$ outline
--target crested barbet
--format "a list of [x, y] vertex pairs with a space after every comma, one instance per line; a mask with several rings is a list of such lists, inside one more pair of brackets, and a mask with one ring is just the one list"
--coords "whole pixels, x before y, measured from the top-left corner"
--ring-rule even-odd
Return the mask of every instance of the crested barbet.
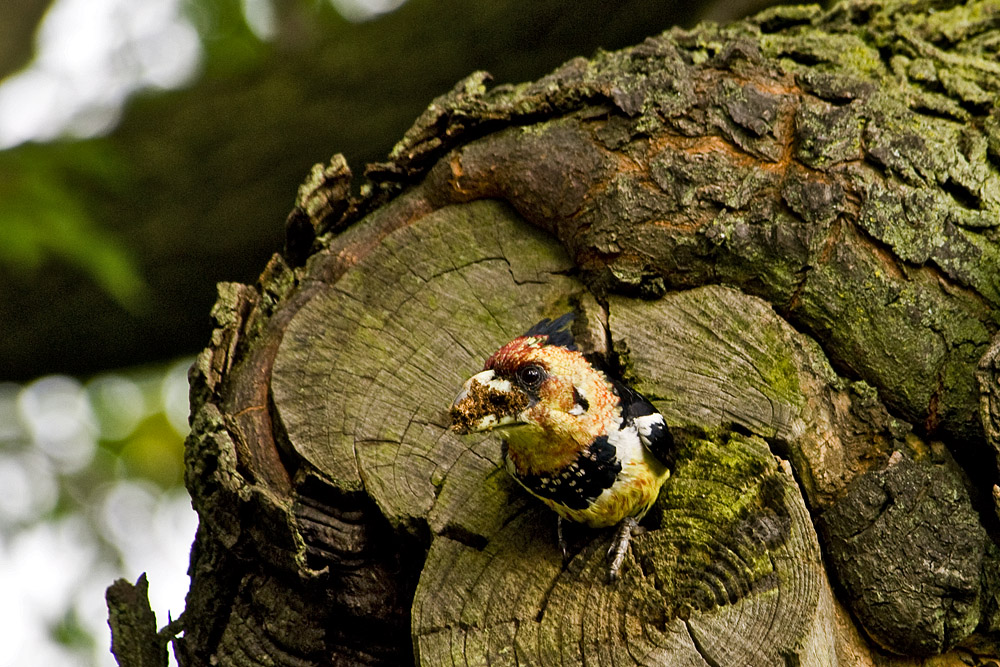
[[666, 464], [674, 441], [662, 417], [647, 399], [623, 383], [598, 370], [577, 350], [569, 328], [574, 314], [569, 313], [555, 320], [545, 319], [489, 356], [482, 371], [468, 379], [451, 406], [452, 429], [461, 434], [498, 430], [503, 440], [504, 467], [525, 489], [558, 513], [557, 532], [559, 545], [565, 559], [566, 549], [562, 533], [562, 518], [596, 527], [619, 526], [608, 553], [610, 581], [617, 579], [633, 530], [652, 505], [670, 472]]

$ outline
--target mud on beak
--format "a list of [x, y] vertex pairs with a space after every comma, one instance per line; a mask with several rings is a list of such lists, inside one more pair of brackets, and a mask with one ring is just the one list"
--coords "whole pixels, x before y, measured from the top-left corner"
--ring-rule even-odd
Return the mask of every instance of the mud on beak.
[[469, 378], [453, 402], [450, 412], [452, 423], [450, 429], [458, 433], [463, 434], [487, 431], [500, 427], [520, 423], [518, 416], [531, 402], [527, 394], [504, 379], [497, 377], [493, 370], [485, 370]]

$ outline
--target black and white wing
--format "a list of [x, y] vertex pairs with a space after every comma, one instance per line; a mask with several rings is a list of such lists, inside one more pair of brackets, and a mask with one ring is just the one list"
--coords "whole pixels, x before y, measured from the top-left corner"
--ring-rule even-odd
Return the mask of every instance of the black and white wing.
[[622, 409], [622, 429], [634, 424], [642, 444], [658, 459], [667, 466], [671, 463], [673, 452], [673, 438], [663, 418], [649, 400], [627, 385], [621, 382], [612, 380], [612, 384], [621, 401]]

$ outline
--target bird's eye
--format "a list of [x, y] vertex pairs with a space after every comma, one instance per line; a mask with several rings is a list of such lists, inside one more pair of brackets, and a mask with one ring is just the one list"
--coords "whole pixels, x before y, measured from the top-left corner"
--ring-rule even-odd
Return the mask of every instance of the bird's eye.
[[534, 389], [538, 387], [544, 378], [544, 371], [540, 366], [532, 364], [518, 369], [517, 376], [519, 383], [528, 389]]

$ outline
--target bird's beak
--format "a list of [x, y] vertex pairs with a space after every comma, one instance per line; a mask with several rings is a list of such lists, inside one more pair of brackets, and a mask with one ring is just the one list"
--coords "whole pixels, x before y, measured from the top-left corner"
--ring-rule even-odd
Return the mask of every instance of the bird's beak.
[[454, 401], [450, 412], [452, 421], [451, 429], [461, 434], [466, 434], [491, 430], [495, 428], [521, 423], [518, 416], [530, 403], [529, 397], [506, 380], [496, 376], [493, 370], [485, 370], [468, 379]]

